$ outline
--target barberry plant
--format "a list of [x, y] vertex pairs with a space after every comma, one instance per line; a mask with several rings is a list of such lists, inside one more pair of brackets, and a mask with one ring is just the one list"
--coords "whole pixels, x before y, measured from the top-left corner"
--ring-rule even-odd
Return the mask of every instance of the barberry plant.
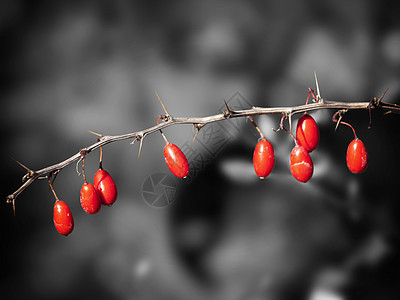
[[[384, 102], [382, 100], [386, 92], [378, 99], [375, 97], [366, 102], [329, 101], [321, 97], [317, 79], [315, 75], [317, 94], [309, 88], [306, 104], [290, 107], [253, 107], [248, 109], [236, 110], [230, 109], [226, 103], [226, 109], [223, 113], [202, 117], [174, 117], [169, 114], [157, 93], [155, 93], [163, 108], [165, 114], [158, 116], [156, 125], [140, 131], [115, 136], [96, 134], [100, 136], [95, 143], [82, 149], [74, 155], [56, 164], [34, 171], [17, 161], [27, 172], [23, 177], [23, 184], [6, 199], [7, 203], [11, 203], [15, 215], [15, 203], [17, 196], [38, 179], [47, 178], [48, 182], [56, 200], [54, 205], [53, 218], [55, 227], [60, 234], [67, 235], [75, 228], [71, 211], [66, 203], [58, 199], [53, 187], [54, 180], [59, 172], [74, 162], [82, 160], [82, 168], [84, 183], [81, 189], [80, 201], [83, 209], [90, 214], [96, 213], [101, 209], [101, 204], [111, 206], [117, 200], [117, 187], [110, 174], [102, 168], [103, 146], [113, 142], [129, 139], [133, 139], [132, 143], [140, 142], [138, 156], [139, 158], [143, 143], [147, 135], [160, 131], [166, 143], [163, 153], [167, 166], [174, 175], [180, 178], [185, 178], [189, 173], [189, 164], [184, 154], [176, 145], [169, 142], [161, 129], [180, 124], [191, 124], [195, 130], [194, 140], [201, 129], [208, 124], [233, 118], [248, 117], [259, 133], [260, 137], [253, 154], [253, 162], [256, 175], [261, 179], [266, 178], [273, 170], [275, 160], [274, 149], [272, 145], [265, 137], [253, 119], [253, 116], [275, 114], [282, 114], [278, 131], [282, 129], [291, 135], [295, 145], [291, 152], [289, 159], [290, 172], [296, 180], [304, 183], [310, 180], [313, 174], [314, 166], [310, 154], [317, 148], [319, 141], [319, 130], [315, 121], [307, 112], [324, 109], [332, 109], [337, 110], [333, 117], [333, 121], [336, 122], [336, 129], [341, 124], [345, 124], [353, 130], [354, 138], [348, 146], [346, 157], [347, 166], [352, 173], [359, 173], [364, 172], [368, 164], [368, 157], [366, 148], [363, 142], [358, 138], [354, 129], [350, 124], [342, 121], [344, 114], [350, 110], [368, 110], [371, 121], [371, 110], [377, 110], [386, 114], [393, 113], [400, 114], [400, 105]], [[87, 182], [84, 167], [86, 155], [99, 148], [100, 154], [99, 168], [95, 175], [93, 184]], [[296, 137], [292, 132], [292, 117], [297, 114], [303, 114], [298, 121], [296, 129]], [[287, 119], [289, 123], [289, 129], [285, 128], [284, 123]], [[310, 94], [313, 102], [309, 103]]]

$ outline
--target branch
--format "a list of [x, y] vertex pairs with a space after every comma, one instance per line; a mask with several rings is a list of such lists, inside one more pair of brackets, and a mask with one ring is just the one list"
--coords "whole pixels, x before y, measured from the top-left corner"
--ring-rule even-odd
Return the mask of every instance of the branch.
[[304, 105], [289, 107], [252, 107], [251, 109], [239, 110], [234, 111], [227, 108], [223, 113], [204, 117], [175, 117], [170, 116], [163, 118], [164, 122], [155, 126], [139, 131], [121, 135], [107, 136], [103, 136], [95, 143], [82, 149], [74, 155], [61, 162], [36, 171], [29, 170], [23, 177], [23, 184], [13, 193], [7, 196], [6, 201], [15, 205], [15, 201], [16, 197], [35, 181], [45, 175], [49, 175], [60, 172], [63, 168], [76, 161], [85, 155], [100, 147], [113, 142], [129, 139], [134, 139], [133, 143], [137, 141], [143, 142], [143, 139], [148, 135], [167, 127], [180, 124], [192, 124], [197, 131], [207, 124], [231, 118], [246, 117], [251, 116], [271, 114], [282, 114], [290, 119], [295, 114], [310, 111], [324, 109], [336, 109], [344, 111], [351, 110], [366, 110], [377, 109], [382, 110], [385, 114], [392, 113], [400, 114], [400, 105], [382, 102], [382, 97], [378, 99], [374, 98], [369, 102], [348, 102], [324, 100], [318, 97], [316, 102]]

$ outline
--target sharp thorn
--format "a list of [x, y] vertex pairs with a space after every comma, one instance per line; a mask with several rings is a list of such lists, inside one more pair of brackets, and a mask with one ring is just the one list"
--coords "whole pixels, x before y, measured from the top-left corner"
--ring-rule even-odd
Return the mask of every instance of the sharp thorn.
[[103, 137], [103, 135], [92, 131], [87, 131], [90, 133], [100, 137]]
[[59, 172], [54, 172], [53, 174], [53, 178], [51, 184], [53, 185], [57, 176]]
[[372, 116], [371, 109], [371, 105], [368, 106], [369, 116], [369, 120], [368, 129], [371, 129], [372, 127]]
[[226, 102], [224, 98], [224, 102], [228, 112], [231, 113], [231, 111], [229, 107], [228, 106], [227, 102]]
[[388, 87], [377, 101], [377, 105], [379, 106], [380, 102], [383, 98], [387, 92], [388, 91]]
[[194, 142], [199, 132], [199, 130], [200, 129], [196, 128], [196, 132], [192, 141], [191, 145], [193, 145]]
[[335, 127], [334, 132], [336, 132], [339, 124], [339, 122], [337, 122]]
[[17, 160], [13, 157], [10, 158], [13, 160], [22, 167], [29, 172], [32, 173], [33, 171]]
[[335, 129], [334, 131], [335, 133], [341, 121], [342, 117], [343, 116], [339, 116], [339, 118], [337, 122], [336, 123]]
[[141, 152], [143, 141], [143, 137], [140, 141], [139, 149], [138, 154], [138, 159], [139, 159]]
[[166, 115], [169, 115], [161, 99], [156, 91], [155, 92], [155, 93], [163, 108], [163, 110], [164, 110]]
[[143, 137], [142, 135], [137, 135], [130, 144], [133, 145], [134, 145], [136, 141], [140, 141]]
[[318, 99], [321, 99], [320, 91], [317, 77], [316, 72], [314, 69], [314, 75], [316, 84], [317, 94]]

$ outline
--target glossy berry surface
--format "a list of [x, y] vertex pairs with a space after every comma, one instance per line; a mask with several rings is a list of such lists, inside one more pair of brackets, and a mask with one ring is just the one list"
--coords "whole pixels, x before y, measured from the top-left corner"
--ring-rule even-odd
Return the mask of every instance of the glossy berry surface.
[[302, 146], [309, 152], [311, 152], [317, 148], [319, 141], [319, 130], [317, 125], [314, 119], [308, 114], [304, 114], [299, 120], [297, 124], [296, 133], [297, 144]]
[[80, 203], [85, 212], [86, 212], [90, 214], [94, 214], [98, 212], [101, 208], [101, 201], [97, 191], [96, 190], [93, 184], [89, 183], [84, 183], [81, 189], [80, 196]]
[[269, 141], [264, 138], [257, 143], [254, 151], [253, 158], [253, 164], [256, 174], [262, 179], [268, 176], [271, 172], [274, 166], [275, 160], [273, 147]]
[[56, 230], [61, 234], [66, 236], [72, 232], [74, 227], [74, 222], [71, 211], [70, 210], [68, 206], [64, 201], [58, 200], [57, 200], [54, 205], [53, 210], [53, 220]]
[[299, 181], [304, 183], [308, 181], [312, 177], [313, 173], [313, 163], [311, 158], [308, 152], [305, 147], [299, 145], [294, 147], [291, 153], [290, 158], [290, 170], [295, 179]]
[[96, 173], [94, 177], [94, 185], [100, 197], [101, 202], [104, 206], [105, 205], [111, 206], [117, 199], [117, 188], [115, 183], [110, 174], [106, 171], [102, 169], [99, 169]]
[[175, 144], [167, 143], [165, 147], [164, 148], [164, 155], [166, 163], [171, 172], [176, 176], [180, 178], [185, 178], [189, 173], [189, 165], [187, 160], [185, 156], [181, 150]]
[[365, 146], [362, 141], [357, 138], [356, 137], [349, 145], [347, 149], [346, 159], [349, 170], [354, 173], [361, 173], [367, 168], [368, 164], [368, 155]]

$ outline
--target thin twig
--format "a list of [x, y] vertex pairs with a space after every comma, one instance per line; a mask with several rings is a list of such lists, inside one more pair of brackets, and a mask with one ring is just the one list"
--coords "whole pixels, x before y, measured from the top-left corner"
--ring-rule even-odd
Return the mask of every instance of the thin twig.
[[60, 171], [65, 167], [78, 160], [82, 157], [82, 152], [86, 155], [98, 148], [114, 142], [130, 139], [135, 139], [139, 136], [142, 140], [148, 135], [160, 130], [174, 125], [185, 124], [202, 127], [211, 123], [225, 120], [228, 118], [234, 118], [272, 114], [283, 114], [292, 116], [304, 112], [323, 109], [368, 110], [369, 108], [378, 109], [386, 113], [393, 113], [400, 114], [400, 105], [396, 104], [386, 103], [381, 101], [376, 105], [370, 106], [370, 102], [354, 102], [332, 101], [325, 100], [304, 105], [289, 107], [253, 107], [249, 109], [239, 110], [233, 110], [229, 109], [229, 116], [225, 113], [202, 117], [177, 117], [175, 118], [171, 116], [162, 123], [140, 131], [120, 135], [108, 136], [102, 136], [97, 142], [82, 149], [77, 153], [63, 161], [36, 171], [29, 171], [24, 176], [25, 182], [14, 192], [6, 197], [7, 203], [14, 203], [16, 197], [35, 181], [39, 178], [56, 170]]

